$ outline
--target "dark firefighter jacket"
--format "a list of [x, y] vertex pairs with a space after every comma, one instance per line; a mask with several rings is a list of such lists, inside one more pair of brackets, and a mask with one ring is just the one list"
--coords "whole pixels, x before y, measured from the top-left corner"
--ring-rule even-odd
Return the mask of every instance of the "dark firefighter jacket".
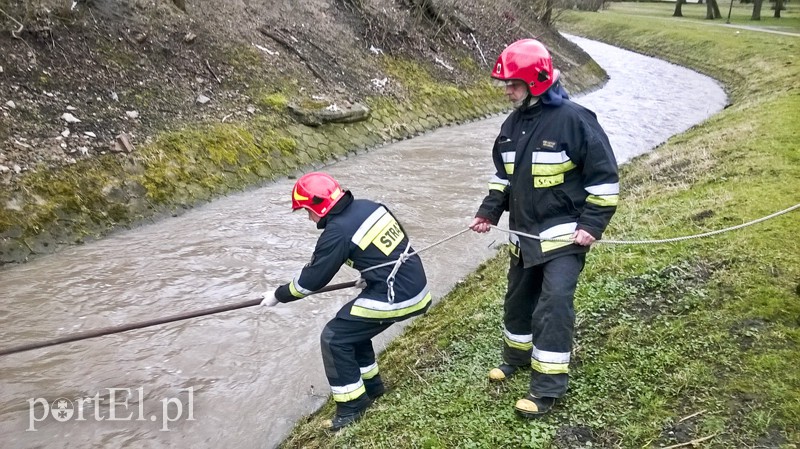
[[[544, 104], [540, 101], [533, 105], [513, 112], [503, 124], [494, 145], [492, 154], [496, 172], [489, 184], [489, 191], [476, 215], [497, 224], [504, 210], [510, 211], [509, 225], [512, 230], [549, 238], [569, 238], [576, 229], [583, 229], [596, 238], [600, 238], [616, 209], [619, 190], [617, 163], [607, 136], [600, 126], [593, 112], [564, 98], [559, 104]], [[543, 263], [561, 255], [586, 252], [589, 248], [567, 242], [538, 240], [510, 234], [512, 254], [521, 258], [526, 268]]]
[[[281, 302], [288, 302], [300, 299], [325, 286], [330, 282], [342, 265], [346, 264], [360, 271], [381, 264], [398, 260], [407, 248], [409, 242], [408, 237], [396, 219], [384, 205], [367, 200], [353, 198], [349, 191], [317, 225], [323, 231], [316, 244], [311, 260], [291, 282], [278, 288], [276, 298]], [[425, 312], [431, 303], [431, 297], [421, 259], [417, 255], [413, 255], [401, 265], [395, 276], [393, 285], [394, 295], [393, 301], [389, 298], [387, 280], [393, 269], [392, 265], [364, 272], [360, 274], [368, 286], [356, 298], [341, 309], [337, 316], [344, 319], [375, 321], [399, 321]], [[413, 252], [413, 248], [408, 248], [408, 253]]]

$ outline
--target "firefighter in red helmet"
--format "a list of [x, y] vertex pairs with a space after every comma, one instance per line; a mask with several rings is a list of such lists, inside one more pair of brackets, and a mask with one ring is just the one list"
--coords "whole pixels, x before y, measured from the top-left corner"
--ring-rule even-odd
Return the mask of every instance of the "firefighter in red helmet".
[[[421, 259], [413, 253], [407, 233], [386, 206], [366, 199], [356, 199], [327, 173], [313, 172], [299, 178], [292, 189], [292, 206], [294, 210], [304, 209], [322, 232], [317, 242], [310, 261], [292, 281], [265, 295], [262, 305], [269, 306], [299, 300], [328, 284], [344, 263], [361, 272], [362, 291], [339, 310], [335, 318], [328, 322], [321, 333], [321, 347], [325, 371], [336, 403], [336, 412], [328, 427], [333, 430], [338, 430], [358, 420], [372, 401], [385, 392], [371, 340], [394, 323], [426, 312], [432, 300]], [[371, 268], [382, 264], [386, 265], [375, 269]]]
[[486, 232], [497, 223], [504, 211], [509, 211], [509, 230], [539, 236], [541, 240], [510, 233], [510, 262], [507, 291], [505, 296], [502, 362], [488, 374], [491, 380], [502, 381], [526, 367], [532, 368], [528, 394], [515, 404], [515, 410], [524, 417], [531, 418], [550, 411], [556, 399], [566, 395], [575, 319], [573, 300], [578, 278], [591, 244], [602, 235], [616, 209], [619, 191], [619, 180], [616, 159], [606, 135], [593, 112], [571, 101], [561, 83], [559, 70], [554, 69], [550, 53], [542, 43], [533, 39], [524, 39], [513, 43], [502, 52], [492, 70], [492, 77], [504, 84], [506, 95], [515, 108], [502, 125], [491, 152], [496, 171], [489, 181], [489, 191], [470, 226], [475, 232]]

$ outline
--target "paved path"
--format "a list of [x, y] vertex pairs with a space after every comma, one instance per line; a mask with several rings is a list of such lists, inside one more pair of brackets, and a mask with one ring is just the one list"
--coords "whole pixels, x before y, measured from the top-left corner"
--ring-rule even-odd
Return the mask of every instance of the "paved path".
[[711, 25], [725, 26], [726, 27], [742, 29], [750, 31], [764, 32], [769, 33], [791, 36], [796, 37], [800, 37], [800, 33], [797, 33], [781, 31], [760, 27], [743, 25], [727, 24], [721, 24], [710, 22], [701, 22]]

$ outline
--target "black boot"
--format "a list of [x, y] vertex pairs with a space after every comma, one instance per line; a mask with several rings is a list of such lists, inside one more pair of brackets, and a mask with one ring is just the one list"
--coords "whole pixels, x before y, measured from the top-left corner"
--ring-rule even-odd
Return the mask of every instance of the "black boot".
[[343, 415], [336, 414], [330, 421], [330, 423], [325, 422], [327, 429], [333, 431], [337, 431], [349, 425], [354, 423], [360, 419], [363, 415], [364, 411]]
[[371, 402], [378, 398], [382, 396], [386, 391], [386, 389], [380, 375], [376, 375], [376, 376], [370, 379], [364, 381], [366, 392]]
[[346, 402], [340, 402], [336, 404], [337, 408], [336, 412], [333, 418], [324, 422], [323, 427], [332, 431], [337, 431], [359, 420], [363, 415], [367, 408], [371, 403], [370, 398], [365, 394], [363, 394], [356, 399]]
[[489, 379], [493, 381], [500, 382], [505, 380], [524, 367], [520, 366], [510, 365], [505, 363], [501, 363], [497, 368], [493, 368], [489, 373]]
[[533, 419], [549, 412], [553, 407], [556, 398], [550, 397], [539, 397], [535, 396], [531, 393], [528, 393], [525, 398], [518, 400], [515, 405], [515, 411], [521, 416], [528, 419]]

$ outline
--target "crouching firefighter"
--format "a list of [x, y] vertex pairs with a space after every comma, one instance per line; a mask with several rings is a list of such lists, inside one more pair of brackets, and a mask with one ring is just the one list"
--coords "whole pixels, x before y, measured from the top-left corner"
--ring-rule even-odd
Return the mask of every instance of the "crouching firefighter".
[[[292, 210], [306, 209], [309, 218], [323, 231], [316, 244], [311, 260], [292, 281], [265, 295], [261, 304], [267, 306], [299, 300], [328, 284], [344, 263], [361, 272], [361, 293], [342, 307], [323, 329], [320, 340], [324, 367], [336, 406], [335, 417], [325, 426], [333, 430], [338, 430], [358, 420], [374, 399], [386, 391], [379, 372], [371, 339], [395, 323], [426, 312], [432, 301], [421, 259], [413, 255], [408, 236], [393, 214], [384, 205], [365, 199], [356, 199], [333, 178], [326, 173], [314, 172], [298, 178], [292, 192]], [[369, 269], [382, 264], [386, 266]]]

